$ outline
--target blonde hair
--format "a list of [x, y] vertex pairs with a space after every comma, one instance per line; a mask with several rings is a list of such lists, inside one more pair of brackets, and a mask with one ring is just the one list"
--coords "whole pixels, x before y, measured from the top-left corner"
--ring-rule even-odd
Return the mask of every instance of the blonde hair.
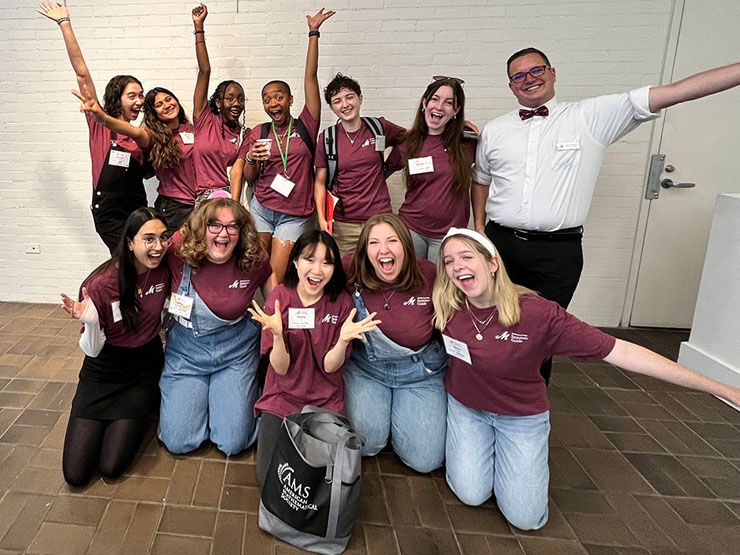
[[[465, 295], [452, 281], [447, 274], [443, 254], [445, 246], [450, 239], [454, 238], [462, 241], [487, 262], [492, 262], [493, 258], [488, 250], [475, 240], [464, 235], [452, 235], [444, 240], [440, 248], [437, 269], [437, 277], [433, 291], [432, 299], [435, 310], [433, 321], [434, 327], [442, 331], [455, 313], [462, 308], [465, 302]], [[534, 291], [515, 284], [509, 278], [504, 265], [499, 256], [498, 261], [498, 269], [495, 274], [489, 277], [493, 280], [494, 296], [498, 314], [497, 318], [502, 325], [507, 327], [515, 325], [520, 319], [520, 313], [519, 296], [530, 294], [537, 295]]]
[[240, 227], [239, 240], [236, 245], [232, 256], [237, 257], [239, 269], [246, 274], [259, 267], [263, 260], [267, 258], [251, 215], [247, 211], [240, 203], [228, 198], [216, 198], [204, 201], [197, 209], [192, 212], [181, 229], [182, 241], [179, 252], [184, 261], [196, 271], [202, 268], [206, 260], [208, 249], [206, 241], [207, 224], [216, 219], [220, 210], [225, 208], [231, 210], [236, 224]]

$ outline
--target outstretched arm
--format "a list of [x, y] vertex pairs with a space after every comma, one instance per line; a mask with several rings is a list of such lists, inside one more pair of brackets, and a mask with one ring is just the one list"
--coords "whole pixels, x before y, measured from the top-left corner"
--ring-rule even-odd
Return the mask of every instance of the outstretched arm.
[[314, 119], [319, 120], [321, 109], [321, 99], [317, 74], [318, 67], [319, 45], [319, 40], [318, 32], [320, 27], [324, 21], [335, 14], [336, 12], [330, 10], [325, 13], [323, 8], [313, 16], [306, 15], [310, 36], [309, 36], [307, 56], [305, 68], [304, 83], [305, 104]]
[[90, 115], [97, 123], [117, 133], [131, 137], [141, 149], [148, 149], [151, 144], [151, 136], [148, 129], [136, 127], [125, 121], [110, 116], [105, 113], [95, 97], [91, 95], [84, 85], [80, 92], [72, 90], [72, 94], [78, 98], [82, 103], [79, 110]]
[[211, 68], [205, 40], [204, 22], [208, 13], [207, 8], [203, 3], [192, 9], [192, 17], [194, 25], [195, 47], [198, 66], [198, 71], [194, 93], [193, 102], [194, 107], [193, 112], [193, 117], [196, 118], [200, 116], [202, 112], [208, 108], [208, 101], [207, 97]]
[[643, 347], [618, 339], [610, 354], [603, 360], [630, 371], [646, 375], [685, 387], [699, 390], [719, 396], [735, 404], [740, 406], [740, 389], [711, 379], [694, 372], [674, 362]]
[[649, 91], [649, 108], [653, 113], [680, 103], [700, 98], [726, 90], [740, 85], [740, 62], [729, 65], [712, 69], [699, 73], [670, 84], [658, 87], [652, 87]]
[[72, 28], [68, 11], [66, 7], [62, 3], [40, 2], [37, 12], [54, 21], [58, 24], [61, 30], [69, 58], [76, 75], [79, 90], [85, 87], [93, 97], [97, 98], [94, 84], [91, 77], [75, 35]]

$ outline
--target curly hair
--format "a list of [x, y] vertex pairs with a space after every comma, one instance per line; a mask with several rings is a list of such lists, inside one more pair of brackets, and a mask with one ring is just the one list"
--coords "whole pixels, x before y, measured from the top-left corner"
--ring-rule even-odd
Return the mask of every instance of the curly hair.
[[178, 98], [168, 89], [161, 87], [155, 87], [146, 94], [143, 107], [144, 115], [144, 126], [152, 133], [152, 144], [149, 154], [149, 158], [155, 170], [177, 167], [182, 157], [182, 153], [172, 129], [158, 119], [155, 108], [155, 102], [157, 94], [161, 93], [171, 96], [177, 103], [179, 108], [178, 119], [180, 125], [190, 122]]
[[324, 90], [324, 97], [327, 103], [331, 106], [331, 101], [332, 97], [339, 93], [341, 89], [347, 89], [356, 93], [358, 97], [361, 96], [361, 88], [358, 82], [350, 77], [346, 76], [341, 73], [337, 73], [333, 79], [328, 84]]
[[367, 255], [367, 249], [370, 232], [376, 225], [384, 223], [389, 225], [398, 236], [404, 252], [404, 262], [400, 272], [394, 284], [394, 289], [403, 292], [409, 292], [418, 291], [424, 283], [424, 278], [419, 267], [411, 236], [407, 226], [399, 217], [391, 213], [377, 214], [368, 219], [363, 226], [357, 244], [348, 272], [348, 279], [350, 283], [359, 285], [363, 288], [372, 291], [379, 291], [383, 285]]
[[[470, 190], [472, 179], [472, 167], [464, 149], [463, 134], [465, 117], [464, 113], [465, 97], [462, 86], [454, 79], [446, 77], [434, 81], [428, 85], [419, 104], [412, 127], [405, 133], [402, 139], [406, 144], [406, 158], [410, 159], [417, 158], [429, 131], [424, 114], [424, 104], [443, 86], [448, 86], [452, 88], [455, 105], [459, 110], [455, 118], [449, 121], [441, 135], [446, 150], [454, 171], [454, 179], [452, 187], [453, 194], [460, 195]], [[405, 185], [408, 190], [412, 187], [412, 180], [407, 163], [403, 172]]]
[[130, 83], [136, 83], [143, 89], [142, 83], [136, 78], [130, 75], [119, 75], [114, 77], [107, 83], [103, 98], [103, 108], [110, 117], [115, 118], [119, 118], [122, 113], [122, 105], [121, 98], [126, 87]]
[[231, 210], [236, 225], [240, 227], [239, 239], [235, 247], [232, 257], [237, 257], [239, 269], [246, 274], [261, 267], [267, 260], [267, 256], [252, 218], [248, 211], [239, 203], [229, 198], [215, 198], [204, 201], [196, 210], [191, 213], [181, 229], [182, 241], [179, 251], [180, 256], [196, 272], [204, 266], [208, 252], [206, 237], [208, 223], [217, 219], [219, 212], [223, 209]]

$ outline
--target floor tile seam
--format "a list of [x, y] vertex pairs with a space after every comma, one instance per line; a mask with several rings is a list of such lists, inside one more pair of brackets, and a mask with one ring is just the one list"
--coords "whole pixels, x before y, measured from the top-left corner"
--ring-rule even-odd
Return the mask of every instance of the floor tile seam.
[[565, 449], [569, 451], [571, 455], [581, 467], [586, 475], [591, 479], [592, 483], [597, 486], [597, 491], [605, 491], [600, 487], [592, 474], [588, 472], [588, 471], [572, 450], [575, 449], [579, 449], [591, 451], [597, 451], [607, 453], [618, 453], [623, 460], [650, 489], [658, 493], [653, 486], [633, 464], [624, 455], [624, 454], [617, 450], [606, 449], [586, 448], [571, 448], [566, 446]]
[[208, 536], [200, 534], [185, 534], [174, 532], [163, 532], [157, 529], [154, 534], [156, 536], [168, 536], [182, 538], [192, 538], [213, 540], [216, 538], [213, 534]]
[[[670, 429], [663, 425], [664, 429], [674, 438], [690, 450], [690, 453], [676, 453], [668, 449], [661, 441], [661, 440], [650, 432], [648, 432], [658, 444], [665, 449], [668, 454], [677, 455], [684, 455], [705, 456], [711, 458], [727, 458], [693, 430], [690, 427], [686, 426], [682, 420], [676, 419], [675, 421], [681, 424], [692, 434], [718, 455], [694, 455], [694, 449], [685, 442]], [[641, 418], [645, 421], [651, 421], [659, 423], [667, 422], [671, 420], [649, 418]], [[641, 425], [640, 422], [637, 423]]]
[[[395, 526], [391, 524], [387, 525], [380, 525], [380, 526], [388, 528], [391, 530], [394, 543], [396, 549], [396, 553], [402, 555], [401, 547], [400, 542], [397, 535]], [[363, 524], [363, 538], [366, 549], [369, 544], [365, 526]], [[376, 524], [370, 524], [374, 526], [379, 526]], [[275, 548], [273, 544], [273, 553]], [[387, 555], [386, 553], [381, 555]]]

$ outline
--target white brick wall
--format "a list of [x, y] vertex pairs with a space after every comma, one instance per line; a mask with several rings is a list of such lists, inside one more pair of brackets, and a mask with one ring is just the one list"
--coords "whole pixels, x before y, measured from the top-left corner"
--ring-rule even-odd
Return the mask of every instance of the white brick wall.
[[[337, 70], [359, 79], [365, 96], [363, 113], [385, 116], [401, 124], [410, 124], [417, 101], [432, 74], [450, 74], [466, 79], [467, 117], [480, 125], [516, 107], [505, 78], [505, 60], [515, 50], [532, 44], [547, 52], [558, 71], [558, 98], [571, 99], [616, 92], [660, 82], [673, 5], [673, 0], [506, 1], [502, 0], [342, 0], [326, 6], [339, 12], [322, 27], [319, 79], [323, 86]], [[59, 291], [74, 292], [88, 272], [108, 254], [94, 230], [88, 207], [91, 185], [86, 126], [69, 91], [75, 84], [57, 25], [34, 12], [36, 0], [4, 0], [0, 9], [0, 201], [0, 300], [56, 302]], [[174, 90], [190, 112], [196, 66], [190, 12], [194, 1], [135, 2], [95, 0], [69, 0], [73, 24], [100, 95], [108, 79], [118, 73], [133, 73], [149, 88], [160, 84]], [[258, 97], [260, 87], [270, 78], [283, 78], [293, 85], [297, 112], [302, 106], [302, 78], [307, 38], [304, 14], [317, 10], [316, 4], [304, 1], [226, 0], [208, 2], [207, 39], [213, 70], [211, 90], [222, 78], [234, 78], [244, 85], [248, 98], [246, 119], [250, 127], [265, 120]], [[651, 122], [612, 147], [605, 160], [586, 229], [586, 267], [571, 310], [595, 325], [617, 325], [621, 319], [652, 129]], [[25, 254], [23, 246], [31, 241], [41, 243], [41, 255]], [[391, 180], [396, 207], [403, 193], [397, 177]], [[331, 112], [324, 106], [324, 124], [333, 121]]]

